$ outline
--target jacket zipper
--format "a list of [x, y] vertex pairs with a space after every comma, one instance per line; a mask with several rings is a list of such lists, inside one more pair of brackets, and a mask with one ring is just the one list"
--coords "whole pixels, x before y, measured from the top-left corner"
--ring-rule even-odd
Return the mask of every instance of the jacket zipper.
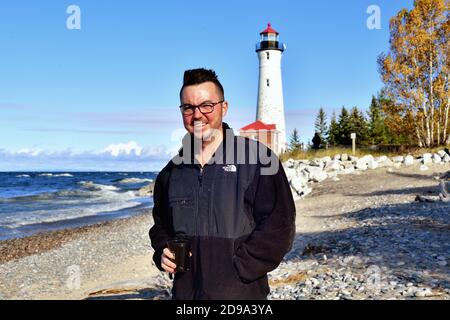
[[203, 174], [203, 169], [200, 165], [200, 172], [198, 176], [199, 186], [197, 196], [195, 218], [195, 228], [194, 235], [198, 236], [198, 215], [199, 209], [200, 195], [202, 190]]

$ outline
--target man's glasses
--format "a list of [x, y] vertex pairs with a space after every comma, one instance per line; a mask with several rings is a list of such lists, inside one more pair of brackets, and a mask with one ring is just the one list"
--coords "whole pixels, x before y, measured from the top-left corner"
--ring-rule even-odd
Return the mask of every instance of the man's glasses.
[[200, 105], [196, 106], [188, 104], [181, 105], [180, 108], [182, 114], [186, 116], [194, 114], [196, 108], [198, 108], [201, 113], [204, 114], [208, 114], [213, 112], [216, 105], [224, 102], [224, 100], [215, 103], [209, 102], [203, 103]]

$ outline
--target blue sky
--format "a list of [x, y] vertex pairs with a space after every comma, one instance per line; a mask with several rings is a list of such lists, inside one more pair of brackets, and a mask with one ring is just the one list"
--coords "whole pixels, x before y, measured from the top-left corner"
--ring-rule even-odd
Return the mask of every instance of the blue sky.
[[[343, 106], [368, 108], [372, 94], [376, 94], [382, 86], [377, 70], [376, 57], [388, 49], [389, 19], [404, 7], [411, 8], [413, 0], [393, 0], [243, 1], [125, 1], [79, 0], [65, 1], [43, 0], [16, 0], [0, 2], [0, 171], [19, 170], [159, 170], [178, 146], [177, 136], [182, 135], [183, 129], [178, 107], [178, 94], [184, 70], [199, 67], [215, 68], [223, 84], [230, 107], [226, 121], [236, 130], [255, 120], [258, 78], [258, 60], [254, 49], [260, 33], [269, 21], [280, 34], [280, 38], [287, 46], [282, 63], [285, 104], [288, 134], [297, 128], [303, 141], [311, 140], [315, 115], [320, 107], [324, 107], [329, 116]], [[81, 8], [81, 30], [70, 30], [66, 28], [67, 7], [73, 4]], [[381, 8], [381, 30], [369, 30], [365, 24], [369, 16], [366, 11], [371, 4]]]

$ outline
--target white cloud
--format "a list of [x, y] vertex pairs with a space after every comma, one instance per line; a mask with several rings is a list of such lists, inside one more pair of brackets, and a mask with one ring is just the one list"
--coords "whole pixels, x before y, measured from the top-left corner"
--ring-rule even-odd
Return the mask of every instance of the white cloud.
[[100, 150], [93, 150], [76, 153], [70, 149], [55, 151], [47, 150], [43, 150], [36, 148], [25, 148], [15, 151], [11, 151], [0, 149], [0, 171], [20, 171], [55, 170], [104, 170], [106, 171], [111, 170], [118, 171], [122, 170], [141, 171], [158, 171], [172, 158], [170, 148], [163, 145], [144, 147], [134, 141], [130, 141], [126, 143], [111, 144]]
[[135, 141], [131, 141], [127, 143], [112, 144], [103, 150], [103, 152], [110, 153], [113, 157], [117, 157], [122, 154], [130, 155], [130, 154], [134, 153], [134, 155], [139, 156], [143, 153], [142, 152], [143, 148], [138, 145]]

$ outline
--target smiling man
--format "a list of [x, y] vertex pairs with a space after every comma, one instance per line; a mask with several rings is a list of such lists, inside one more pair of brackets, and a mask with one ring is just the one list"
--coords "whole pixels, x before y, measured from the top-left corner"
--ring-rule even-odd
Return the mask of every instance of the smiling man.
[[[224, 95], [224, 91], [214, 71], [202, 69], [186, 70], [180, 96], [181, 103], [180, 110], [187, 133], [180, 151], [159, 174], [155, 183], [153, 217], [155, 222], [149, 232], [154, 253], [153, 259], [159, 270], [175, 274], [171, 298], [179, 300], [212, 299], [266, 299], [269, 292], [267, 273], [275, 269], [291, 248], [295, 233], [295, 207], [288, 181], [278, 158], [264, 145], [249, 139], [235, 136], [229, 126], [223, 120], [229, 107]], [[173, 252], [168, 249], [168, 241], [174, 238], [188, 239], [190, 244], [190, 268], [178, 273]]]

